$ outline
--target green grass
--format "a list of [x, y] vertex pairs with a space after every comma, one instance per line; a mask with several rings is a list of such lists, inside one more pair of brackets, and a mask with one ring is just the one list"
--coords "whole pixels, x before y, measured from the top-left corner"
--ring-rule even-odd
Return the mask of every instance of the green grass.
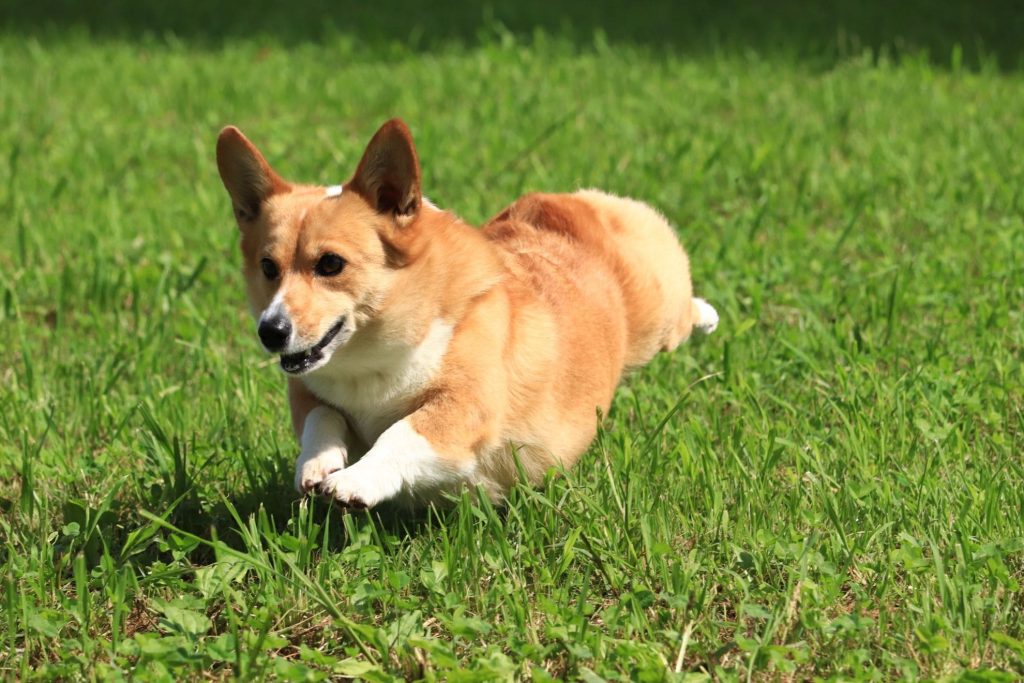
[[[906, 18], [868, 2], [842, 16], [849, 25], [789, 7], [780, 18], [749, 2], [734, 11], [636, 13], [607, 6], [591, 23], [568, 23], [540, 2], [508, 18], [479, 10], [384, 16], [366, 8], [313, 27], [317, 12], [254, 21], [242, 6], [188, 23], [159, 15], [47, 13], [45, 3], [9, 9], [0, 37], [0, 673], [9, 678], [177, 680], [214, 678], [529, 679], [743, 680], [789, 678], [1010, 680], [1024, 673], [1024, 143], [1019, 14], [949, 5]], [[322, 503], [300, 504], [290, 488], [294, 455], [281, 374], [260, 350], [244, 304], [235, 226], [212, 157], [218, 127], [238, 123], [287, 177], [328, 183], [346, 179], [378, 123], [401, 114], [416, 134], [429, 197], [479, 223], [522, 192], [596, 186], [649, 201], [671, 217], [691, 253], [696, 287], [724, 316], [718, 333], [656, 360], [624, 381], [597, 441], [575, 469], [538, 490], [516, 489], [503, 510], [467, 494], [451, 508], [406, 518], [393, 513], [343, 515]]]

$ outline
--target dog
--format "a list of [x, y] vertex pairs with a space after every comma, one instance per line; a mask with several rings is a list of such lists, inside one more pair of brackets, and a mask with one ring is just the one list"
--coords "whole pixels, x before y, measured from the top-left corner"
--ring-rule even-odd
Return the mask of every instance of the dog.
[[478, 230], [430, 202], [421, 192], [421, 166], [407, 124], [394, 118], [375, 132], [349, 182], [325, 187], [288, 182], [276, 173], [255, 146], [235, 126], [222, 129], [216, 145], [217, 165], [239, 228], [247, 293], [262, 346], [277, 356], [286, 375], [293, 426], [300, 443], [294, 484], [300, 493], [324, 495], [349, 508], [370, 508], [388, 500], [419, 507], [466, 487], [481, 487], [497, 503], [522, 477], [536, 485], [552, 467], [571, 467], [587, 448], [624, 372], [643, 365], [659, 351], [672, 351], [696, 329], [710, 334], [719, 323], [716, 310], [693, 294], [688, 258], [666, 218], [646, 204], [591, 189], [565, 194], [530, 193], [520, 198]]

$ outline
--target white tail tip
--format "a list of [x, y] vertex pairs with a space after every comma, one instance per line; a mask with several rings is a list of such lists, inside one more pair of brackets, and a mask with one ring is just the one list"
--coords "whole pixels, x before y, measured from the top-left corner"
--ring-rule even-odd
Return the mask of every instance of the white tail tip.
[[714, 332], [718, 325], [719, 321], [719, 316], [715, 308], [701, 298], [693, 298], [694, 306], [698, 314], [695, 324], [695, 328], [706, 334]]

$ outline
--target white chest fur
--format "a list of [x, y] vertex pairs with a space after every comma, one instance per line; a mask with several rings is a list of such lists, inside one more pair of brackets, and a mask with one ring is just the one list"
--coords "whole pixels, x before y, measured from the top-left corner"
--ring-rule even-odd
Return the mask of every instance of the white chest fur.
[[407, 414], [412, 401], [430, 384], [439, 370], [453, 333], [453, 326], [440, 319], [434, 319], [421, 343], [414, 346], [391, 346], [363, 351], [356, 355], [340, 353], [321, 370], [306, 377], [304, 381], [309, 389], [327, 403], [341, 409], [349, 419], [350, 425], [367, 445], [372, 445], [385, 430]]

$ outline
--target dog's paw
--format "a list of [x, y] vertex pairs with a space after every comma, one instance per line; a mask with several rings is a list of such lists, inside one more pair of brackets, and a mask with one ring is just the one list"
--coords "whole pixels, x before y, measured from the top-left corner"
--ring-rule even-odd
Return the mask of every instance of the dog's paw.
[[401, 487], [401, 481], [395, 472], [366, 462], [360, 462], [347, 469], [334, 472], [325, 478], [318, 487], [318, 493], [332, 499], [343, 507], [355, 509], [371, 508], [397, 494]]
[[296, 464], [295, 487], [299, 493], [308, 494], [315, 492], [322, 482], [329, 476], [345, 468], [346, 464], [346, 453], [343, 449], [332, 448], [313, 457], [305, 458], [300, 455]]

